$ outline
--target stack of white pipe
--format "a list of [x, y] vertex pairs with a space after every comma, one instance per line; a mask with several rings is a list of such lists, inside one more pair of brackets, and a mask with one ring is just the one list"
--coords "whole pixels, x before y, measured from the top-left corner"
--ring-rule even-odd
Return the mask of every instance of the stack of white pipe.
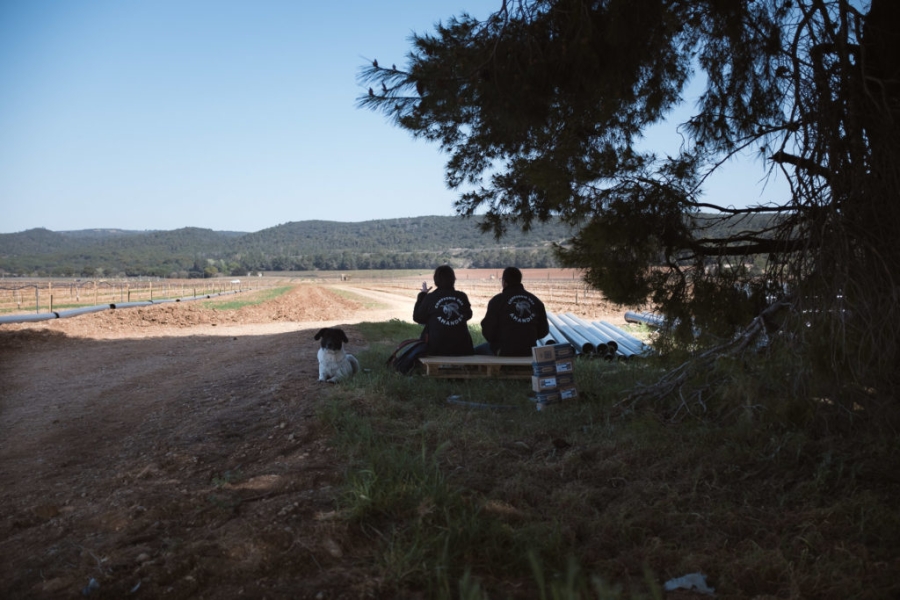
[[651, 348], [638, 339], [605, 321], [594, 321], [591, 325], [604, 332], [609, 334], [619, 345], [620, 351], [624, 348], [626, 352], [630, 353], [630, 356], [639, 355], [646, 355], [652, 352]]
[[537, 346], [552, 345], [559, 343], [568, 343], [568, 339], [551, 323], [549, 323], [549, 333], [537, 342]]
[[548, 313], [548, 319], [551, 325], [555, 326], [575, 348], [577, 353], [584, 354], [593, 354], [596, 350], [594, 344], [557, 315]]
[[596, 354], [612, 359], [617, 354], [618, 344], [607, 335], [602, 335], [599, 331], [583, 321], [571, 313], [566, 313], [558, 317], [583, 337], [591, 342], [594, 346]]
[[628, 359], [634, 356], [646, 355], [652, 352], [652, 348], [640, 340], [608, 322], [602, 321], [589, 322], [571, 313], [557, 315], [548, 313], [548, 319], [550, 327], [550, 333], [539, 341], [537, 345], [549, 345], [559, 343], [570, 343], [575, 347], [577, 354], [596, 354], [611, 359], [615, 357]]

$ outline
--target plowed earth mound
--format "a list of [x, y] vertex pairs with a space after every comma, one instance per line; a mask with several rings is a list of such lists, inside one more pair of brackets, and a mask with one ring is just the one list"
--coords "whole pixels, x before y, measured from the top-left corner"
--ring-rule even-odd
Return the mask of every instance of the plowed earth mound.
[[327, 289], [309, 285], [257, 306], [221, 311], [207, 300], [113, 310], [36, 323], [0, 326], [0, 598], [90, 597], [95, 598], [338, 598], [365, 596], [379, 586], [353, 559], [368, 549], [352, 540], [333, 514], [340, 461], [314, 417], [315, 402], [334, 388], [318, 381], [315, 333], [320, 326], [343, 325], [349, 336], [351, 352], [362, 343], [350, 323], [411, 316], [413, 298], [379, 298], [379, 309], [371, 309]]

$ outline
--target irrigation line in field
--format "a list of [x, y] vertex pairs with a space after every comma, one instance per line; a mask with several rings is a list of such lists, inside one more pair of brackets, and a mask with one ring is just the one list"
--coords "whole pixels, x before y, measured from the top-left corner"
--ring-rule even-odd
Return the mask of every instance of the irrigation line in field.
[[147, 306], [173, 302], [184, 302], [202, 299], [208, 299], [219, 296], [239, 293], [241, 290], [230, 291], [172, 299], [135, 302], [113, 303], [92, 306], [60, 311], [53, 311], [45, 313], [10, 315], [0, 316], [0, 325], [5, 324], [33, 322], [73, 317], [89, 313], [141, 306]]

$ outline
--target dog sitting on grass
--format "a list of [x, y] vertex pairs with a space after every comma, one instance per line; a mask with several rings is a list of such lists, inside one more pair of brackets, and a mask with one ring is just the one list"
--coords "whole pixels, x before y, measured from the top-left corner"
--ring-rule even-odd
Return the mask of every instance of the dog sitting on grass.
[[319, 382], [336, 383], [359, 372], [360, 368], [358, 360], [352, 355], [344, 351], [343, 345], [349, 341], [344, 331], [339, 328], [323, 328], [315, 335], [314, 340], [321, 340], [318, 352], [319, 372]]

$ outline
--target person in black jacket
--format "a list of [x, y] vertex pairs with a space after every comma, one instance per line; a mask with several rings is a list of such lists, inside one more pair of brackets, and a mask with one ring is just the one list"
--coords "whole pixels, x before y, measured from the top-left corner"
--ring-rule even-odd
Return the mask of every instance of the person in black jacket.
[[422, 336], [427, 342], [426, 354], [436, 356], [461, 356], [474, 354], [473, 344], [467, 323], [474, 315], [466, 293], [454, 289], [456, 277], [452, 267], [443, 264], [435, 270], [433, 278], [436, 288], [433, 292], [424, 281], [417, 298], [413, 313], [413, 321], [425, 326]]
[[549, 325], [545, 306], [536, 296], [525, 290], [522, 281], [522, 272], [516, 267], [507, 267], [503, 272], [501, 281], [502, 291], [489, 301], [485, 316], [481, 323], [483, 334], [487, 342], [476, 347], [476, 353], [506, 356], [530, 356], [532, 348], [537, 345], [537, 341], [549, 334]]

